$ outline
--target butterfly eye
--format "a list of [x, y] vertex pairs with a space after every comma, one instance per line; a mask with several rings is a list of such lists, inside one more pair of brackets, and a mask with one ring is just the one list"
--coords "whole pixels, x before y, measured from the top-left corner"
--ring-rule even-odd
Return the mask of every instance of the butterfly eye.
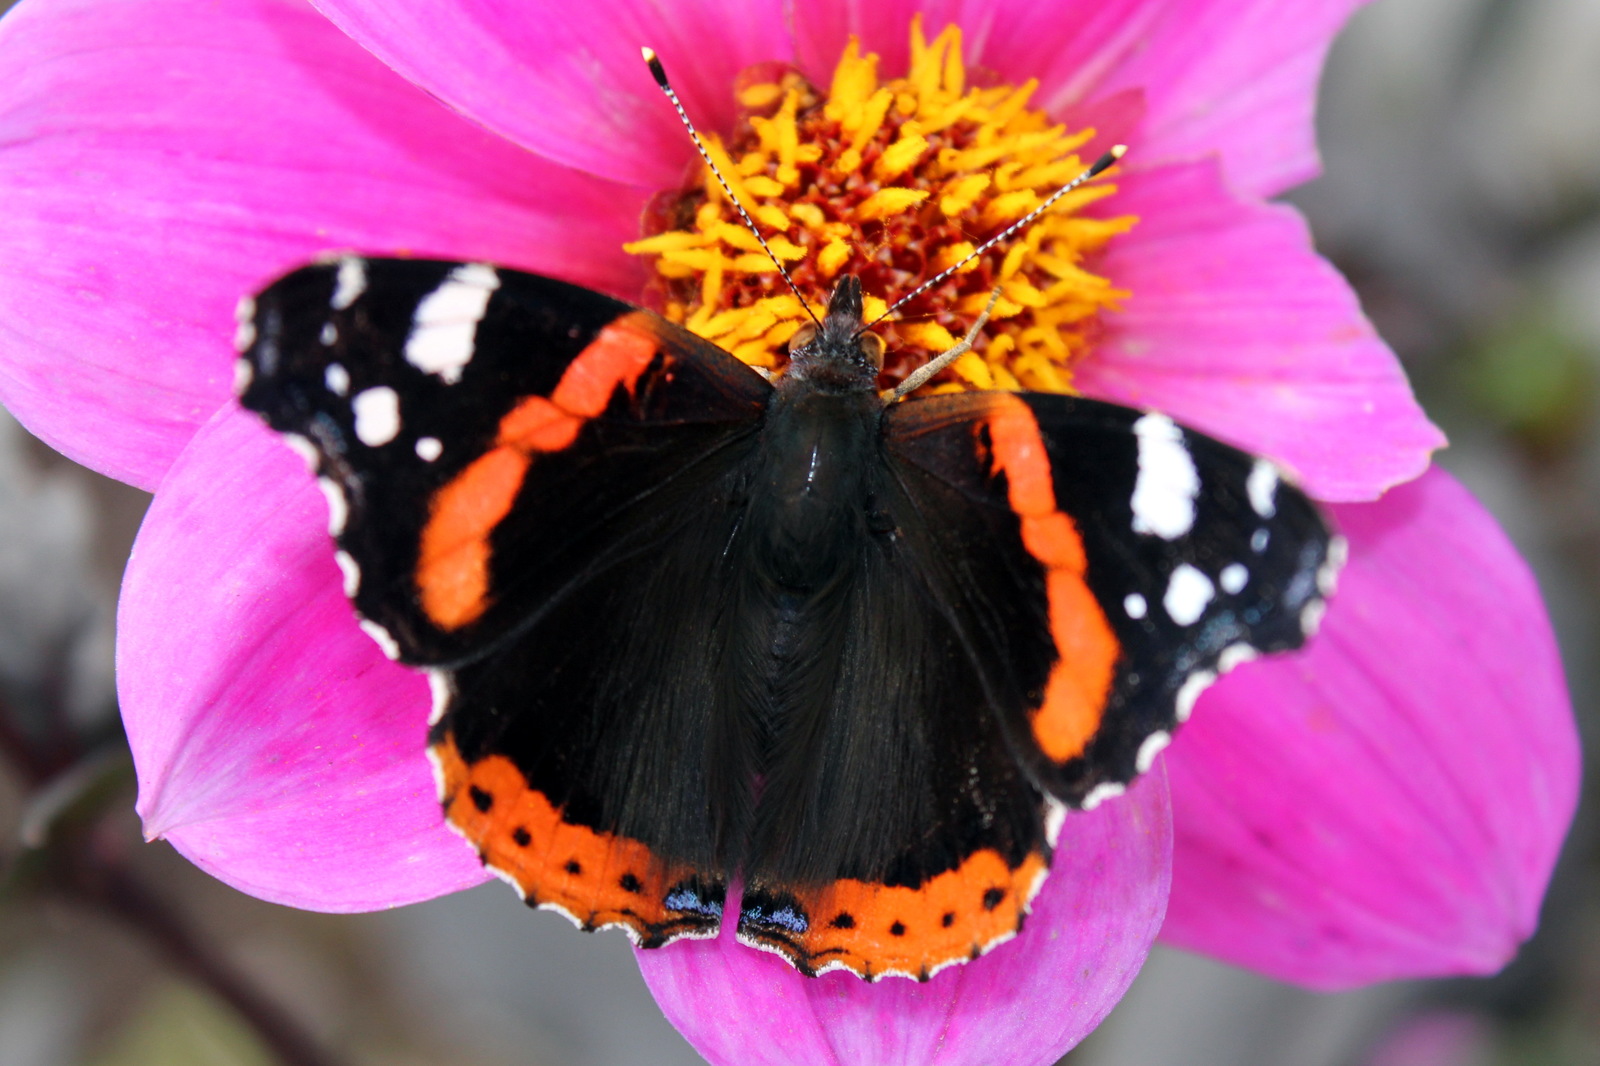
[[876, 370], [881, 370], [884, 362], [885, 342], [881, 336], [870, 333], [862, 333], [858, 339], [858, 345], [861, 352]]
[[805, 324], [798, 329], [790, 339], [788, 343], [788, 351], [792, 353], [811, 344], [815, 339], [817, 332], [816, 326], [811, 324]]

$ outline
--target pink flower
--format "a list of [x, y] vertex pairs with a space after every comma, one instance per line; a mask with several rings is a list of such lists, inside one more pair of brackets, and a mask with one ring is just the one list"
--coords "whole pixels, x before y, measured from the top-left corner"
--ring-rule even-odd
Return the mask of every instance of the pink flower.
[[1576, 800], [1577, 743], [1553, 642], [1533, 579], [1489, 516], [1428, 458], [1442, 442], [1340, 278], [1311, 252], [1303, 222], [1266, 198], [1316, 173], [1309, 117], [1323, 52], [1355, 0], [1125, 0], [853, 5], [704, 0], [691, 4], [415, 4], [282, 0], [27, 0], [0, 23], [0, 187], [7, 210], [0, 250], [0, 398], [33, 432], [82, 463], [158, 493], [129, 566], [120, 615], [119, 682], [146, 830], [242, 891], [291, 905], [337, 911], [393, 906], [465, 887], [485, 878], [472, 852], [444, 828], [422, 742], [429, 698], [422, 678], [388, 662], [354, 623], [325, 534], [324, 504], [298, 460], [230, 399], [232, 311], [238, 297], [328, 248], [497, 261], [640, 299], [647, 267], [622, 251], [651, 195], [680, 186], [693, 150], [636, 58], [640, 42], [658, 49], [703, 128], [728, 130], [740, 71], [779, 59], [823, 84], [853, 32], [889, 73], [905, 70], [910, 13], [965, 30], [968, 62], [1011, 82], [1039, 79], [1034, 103], [1075, 126], [1099, 123], [1133, 146], [1113, 206], [1140, 223], [1109, 245], [1097, 268], [1129, 297], [1073, 371], [1083, 393], [1155, 409], [1296, 468], [1351, 540], [1351, 558], [1320, 637], [1301, 655], [1247, 665], [1210, 691], [1158, 770], [1121, 800], [1069, 819], [1052, 874], [1020, 939], [924, 984], [799, 977], [777, 960], [718, 939], [639, 955], [665, 1012], [713, 1062], [1051, 1062], [1095, 1026], [1127, 987], [1155, 936], [1285, 979], [1325, 989], [1410, 975], [1493, 972], [1528, 935]]

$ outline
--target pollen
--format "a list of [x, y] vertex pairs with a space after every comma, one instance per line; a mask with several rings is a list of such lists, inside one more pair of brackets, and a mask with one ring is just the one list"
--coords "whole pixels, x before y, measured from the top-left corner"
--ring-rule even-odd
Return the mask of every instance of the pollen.
[[[1089, 167], [1082, 154], [1097, 137], [1094, 129], [1070, 130], [1030, 104], [1037, 82], [1009, 85], [967, 71], [958, 27], [950, 26], [929, 42], [918, 18], [912, 21], [910, 68], [902, 78], [883, 79], [877, 58], [850, 41], [824, 89], [792, 69], [766, 65], [744, 72], [735, 87], [742, 115], [727, 141], [708, 134], [705, 147], [818, 317], [839, 277], [852, 273], [862, 279], [868, 323], [916, 286], [959, 262]], [[876, 327], [889, 347], [880, 384], [886, 389], [966, 335], [998, 287], [1000, 296], [975, 346], [928, 386], [939, 391], [994, 388], [1071, 392], [1073, 364], [1098, 340], [1102, 317], [1130, 296], [1096, 270], [1108, 243], [1138, 221], [1095, 206], [1115, 195], [1116, 184], [1103, 175], [1068, 193], [1033, 224], [912, 299]], [[781, 372], [788, 340], [809, 318], [709, 169], [701, 165], [688, 188], [659, 194], [646, 213], [643, 238], [623, 247], [654, 265], [653, 296], [661, 313], [757, 367]]]

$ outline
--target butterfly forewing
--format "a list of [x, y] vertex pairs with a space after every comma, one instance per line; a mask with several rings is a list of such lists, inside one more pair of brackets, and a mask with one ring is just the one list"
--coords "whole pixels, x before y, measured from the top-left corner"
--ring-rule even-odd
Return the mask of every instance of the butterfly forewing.
[[[888, 416], [887, 450], [920, 510], [943, 515], [970, 509], [962, 523], [927, 523], [940, 566], [939, 601], [961, 627], [969, 654], [985, 673], [990, 697], [1005, 706], [1009, 732], [1020, 757], [1049, 792], [1075, 806], [1094, 806], [1144, 771], [1192, 709], [1196, 698], [1219, 674], [1260, 653], [1298, 648], [1314, 628], [1344, 549], [1314, 504], [1272, 464], [1177, 425], [1164, 416], [1075, 397], [1027, 393], [950, 395], [900, 404]], [[990, 531], [981, 551], [996, 557], [981, 571], [970, 568], [979, 527]], [[1049, 634], [1048, 646], [1029, 641], [1032, 634]]]
[[[358, 258], [353, 255], [293, 271], [257, 296], [246, 319], [241, 401], [293, 440], [303, 441], [329, 500], [330, 522], [353, 601], [404, 662], [443, 665], [481, 654], [559, 593], [564, 581], [607, 553], [631, 551], [613, 514], [693, 470], [697, 462], [748, 431], [759, 418], [770, 386], [720, 350], [620, 301], [565, 283], [482, 264]], [[526, 558], [508, 560], [496, 541], [514, 539]]]

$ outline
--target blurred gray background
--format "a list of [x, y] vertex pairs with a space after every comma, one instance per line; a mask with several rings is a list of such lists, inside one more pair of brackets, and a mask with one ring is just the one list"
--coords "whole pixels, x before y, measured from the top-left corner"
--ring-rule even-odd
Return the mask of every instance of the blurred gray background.
[[[0, 411], [0, 695], [11, 716], [0, 728], [28, 730], [41, 757], [28, 767], [0, 759], [0, 1066], [273, 1064], [261, 1027], [322, 1047], [327, 1062], [470, 1066], [693, 1066], [701, 1061], [654, 1008], [621, 935], [581, 936], [552, 914], [529, 915], [501, 884], [397, 911], [349, 917], [300, 913], [249, 899], [205, 877], [164, 846], [141, 844], [114, 716], [110, 649], [117, 580], [147, 497], [74, 467], [33, 440]], [[1376, 324], [1405, 360], [1423, 402], [1454, 443], [1442, 459], [1496, 513], [1539, 573], [1563, 646], [1576, 706], [1594, 757], [1600, 556], [1600, 418], [1600, 0], [1380, 0], [1357, 17], [1334, 49], [1322, 95], [1320, 131], [1327, 176], [1289, 197], [1309, 214], [1320, 248], [1352, 278]], [[1397, 984], [1337, 995], [1311, 994], [1183, 953], [1157, 949], [1132, 991], [1103, 1027], [1067, 1059], [1075, 1066], [1587, 1066], [1600, 1063], [1600, 881], [1592, 776], [1538, 935], [1509, 969], [1494, 979]], [[37, 792], [87, 751], [76, 788]], [[30, 847], [46, 814], [72, 846]], [[221, 980], [251, 1007], [252, 1025], [214, 991]], [[160, 938], [147, 933], [170, 918], [177, 924]]]

